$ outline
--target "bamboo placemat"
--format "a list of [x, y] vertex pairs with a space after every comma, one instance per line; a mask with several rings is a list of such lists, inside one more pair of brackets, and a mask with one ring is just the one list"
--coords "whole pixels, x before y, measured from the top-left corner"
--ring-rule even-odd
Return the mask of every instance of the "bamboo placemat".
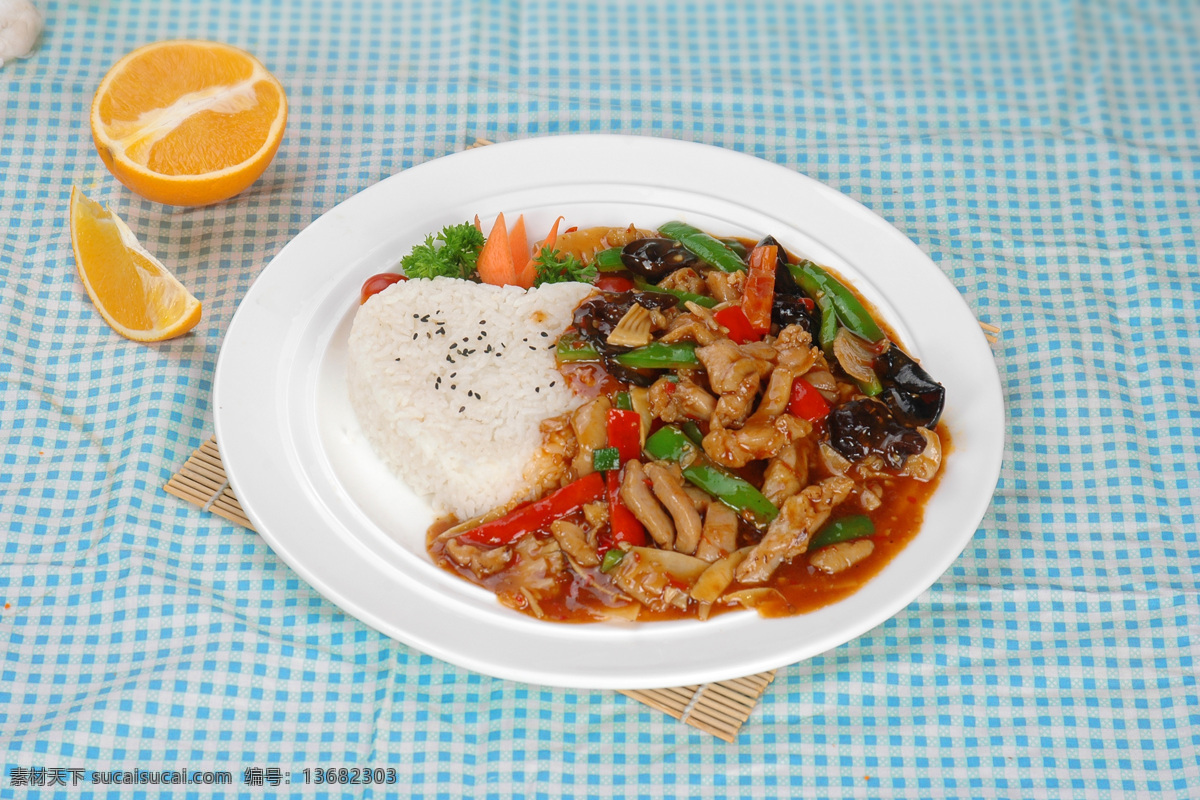
[[[772, 670], [743, 678], [715, 683], [661, 689], [620, 691], [620, 693], [661, 711], [691, 726], [732, 743], [776, 673]], [[166, 492], [250, 530], [254, 528], [242, 509], [225, 472], [217, 443], [214, 436], [196, 450], [182, 467], [163, 487]]]

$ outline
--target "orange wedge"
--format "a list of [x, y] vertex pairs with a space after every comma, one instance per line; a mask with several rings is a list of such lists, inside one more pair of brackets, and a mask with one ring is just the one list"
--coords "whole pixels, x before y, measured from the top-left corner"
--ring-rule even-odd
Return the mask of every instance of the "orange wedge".
[[208, 205], [231, 197], [253, 184], [268, 166], [281, 143], [287, 118], [287, 101], [282, 85], [251, 55], [239, 49], [214, 42], [177, 40], [149, 44], [126, 55], [111, 68], [96, 92], [91, 111], [91, 127], [95, 144], [110, 173], [137, 194], [160, 203], [184, 206]]
[[160, 341], [182, 335], [192, 329], [201, 319], [201, 304], [157, 259], [143, 248], [132, 232], [120, 218], [73, 187], [70, 200], [71, 237], [79, 276], [95, 307], [112, 328], [129, 339], [144, 342]]

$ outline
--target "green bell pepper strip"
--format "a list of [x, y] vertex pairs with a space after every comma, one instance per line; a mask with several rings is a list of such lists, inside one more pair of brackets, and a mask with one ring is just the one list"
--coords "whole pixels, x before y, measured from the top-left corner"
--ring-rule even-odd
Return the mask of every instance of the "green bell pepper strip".
[[699, 459], [682, 470], [685, 479], [737, 511], [750, 513], [762, 524], [769, 522], [779, 513], [778, 509], [750, 483], [712, 464], [683, 430], [673, 425], [662, 427], [647, 439], [643, 449], [646, 455], [655, 460], [682, 462], [688, 455], [697, 454]]
[[634, 285], [639, 291], [670, 295], [676, 297], [679, 301], [679, 306], [682, 307], [684, 303], [690, 301], [707, 308], [715, 307], [718, 301], [714, 298], [686, 291], [657, 286], [640, 277], [633, 280]]
[[833, 342], [836, 337], [838, 325], [838, 319], [833, 303], [826, 290], [825, 286], [810, 274], [801, 270], [799, 264], [789, 264], [788, 268], [794, 278], [801, 287], [816, 303], [821, 315], [818, 336], [818, 342], [827, 356], [832, 358], [833, 352]]
[[709, 464], [697, 463], [683, 469], [683, 476], [691, 483], [719, 500], [739, 513], [746, 512], [752, 515], [762, 524], [768, 523], [778, 515], [779, 509], [773, 504], [750, 483]]
[[701, 363], [695, 354], [696, 344], [689, 342], [668, 343], [652, 342], [646, 346], [633, 349], [615, 356], [615, 360], [623, 366], [635, 369], [649, 368], [654, 369], [697, 368]]
[[702, 444], [703, 437], [703, 433], [697, 423], [689, 419], [683, 421], [680, 426], [682, 430], [691, 441], [698, 446]]
[[[615, 356], [615, 360], [623, 366], [635, 369], [656, 369], [697, 368], [701, 365], [695, 354], [696, 344], [689, 342], [670, 343], [653, 342], [649, 344]], [[556, 357], [559, 363], [594, 361], [600, 361], [600, 354], [593, 346], [574, 333], [566, 333], [561, 336], [556, 347]]]
[[673, 221], [661, 225], [658, 230], [662, 235], [678, 241], [684, 248], [704, 261], [725, 272], [743, 271], [747, 269], [746, 262], [724, 243], [692, 226], [681, 222]]
[[600, 569], [601, 573], [608, 573], [618, 565], [625, 556], [625, 551], [615, 547], [606, 551], [601, 562]]
[[613, 272], [623, 270], [625, 267], [621, 256], [623, 247], [614, 247], [597, 252], [594, 257], [592, 263], [600, 272]]
[[[837, 311], [833, 286], [845, 290], [841, 285], [826, 274], [824, 281], [819, 273], [805, 268], [810, 267], [821, 270], [810, 262], [803, 262], [799, 264], [789, 264], [789, 269], [802, 288], [815, 299], [821, 314], [821, 324], [818, 336], [820, 346], [829, 359], [834, 357], [833, 344], [837, 334], [839, 315]], [[882, 392], [882, 386], [876, 375], [872, 374], [870, 381], [856, 381], [861, 391], [870, 398], [876, 396]], [[850, 298], [877, 332], [879, 328], [854, 297]], [[843, 320], [845, 327], [855, 333], [859, 333]], [[883, 339], [883, 334], [879, 331], [879, 337]]]
[[743, 259], [748, 256], [748, 252], [744, 244], [736, 239], [728, 237], [723, 237], [717, 240], [724, 244], [737, 255]]
[[847, 288], [819, 266], [810, 261], [804, 261], [798, 264], [789, 264], [789, 269], [804, 289], [812, 295], [812, 287], [819, 288], [831, 301], [841, 323], [852, 332], [872, 342], [877, 342], [884, 338], [883, 332], [861, 303]]
[[855, 380], [863, 394], [869, 397], [874, 397], [878, 395], [882, 392], [882, 387], [881, 383], [876, 375], [873, 372], [870, 381]]
[[632, 401], [630, 393], [626, 391], [617, 392], [613, 401], [614, 408], [621, 410], [633, 410]]
[[619, 469], [621, 463], [620, 452], [617, 447], [605, 447], [594, 450], [592, 456], [592, 462], [593, 470], [600, 472]]
[[831, 544], [872, 536], [875, 531], [874, 526], [870, 518], [864, 515], [851, 515], [838, 518], [830, 521], [820, 529], [810, 542], [808, 548], [810, 552]]
[[568, 332], [560, 336], [556, 348], [556, 358], [559, 363], [565, 363], [589, 361], [596, 361], [600, 360], [599, 352], [589, 343], [576, 333]]
[[672, 425], [667, 425], [660, 428], [647, 439], [643, 446], [644, 453], [654, 460], [678, 462], [696, 451], [696, 446], [680, 428]]
[[838, 326], [838, 318], [832, 302], [827, 295], [821, 294], [817, 302], [821, 315], [821, 323], [818, 336], [820, 346], [827, 356], [833, 356], [833, 342], [836, 337]]

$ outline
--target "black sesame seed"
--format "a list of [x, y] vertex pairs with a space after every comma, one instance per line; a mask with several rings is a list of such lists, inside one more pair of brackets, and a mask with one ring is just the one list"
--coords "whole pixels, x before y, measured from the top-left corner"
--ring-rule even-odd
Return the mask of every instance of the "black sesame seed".
[[487, 323], [485, 319], [481, 319], [478, 324], [482, 325]]
[[450, 344], [450, 349], [453, 350], [457, 348], [459, 344], [455, 342]]
[[423, 316], [420, 319], [421, 322], [428, 322], [430, 316], [431, 315], [427, 314]]
[[418, 336], [418, 333], [414, 333], [412, 338], [413, 340], [417, 340]]
[[543, 331], [543, 332], [540, 333], [541, 337], [546, 338], [548, 338], [548, 333]]
[[457, 376], [457, 372], [452, 372], [449, 377], [452, 378], [456, 377]]
[[530, 345], [529, 348], [531, 350], [536, 351], [537, 348], [534, 346]]
[[489, 344], [485, 349], [484, 353], [491, 353], [493, 349], [492, 345]]
[[469, 341], [469, 337], [463, 337], [462, 340], [463, 342], [467, 342]]
[[549, 385], [551, 387], [555, 386], [556, 385], [556, 381], [551, 381]]
[[459, 413], [463, 413], [465, 410], [465, 406], [460, 406]]
[[450, 387], [451, 390], [456, 390], [456, 384], [451, 384]]
[[453, 359], [452, 359], [450, 355], [446, 355], [446, 361], [450, 363], [455, 363]]
[[542, 387], [535, 387], [535, 392], [540, 393], [540, 388]]

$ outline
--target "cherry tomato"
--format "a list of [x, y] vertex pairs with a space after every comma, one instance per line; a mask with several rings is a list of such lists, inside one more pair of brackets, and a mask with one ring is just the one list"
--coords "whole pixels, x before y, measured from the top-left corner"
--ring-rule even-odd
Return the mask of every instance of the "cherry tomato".
[[362, 286], [360, 296], [360, 304], [365, 303], [370, 297], [381, 292], [390, 286], [396, 283], [407, 280], [405, 276], [394, 273], [380, 273], [372, 276], [366, 280]]
[[614, 292], [623, 292], [630, 291], [633, 287], [633, 283], [627, 278], [617, 275], [601, 275], [596, 281], [595, 286], [603, 291]]

